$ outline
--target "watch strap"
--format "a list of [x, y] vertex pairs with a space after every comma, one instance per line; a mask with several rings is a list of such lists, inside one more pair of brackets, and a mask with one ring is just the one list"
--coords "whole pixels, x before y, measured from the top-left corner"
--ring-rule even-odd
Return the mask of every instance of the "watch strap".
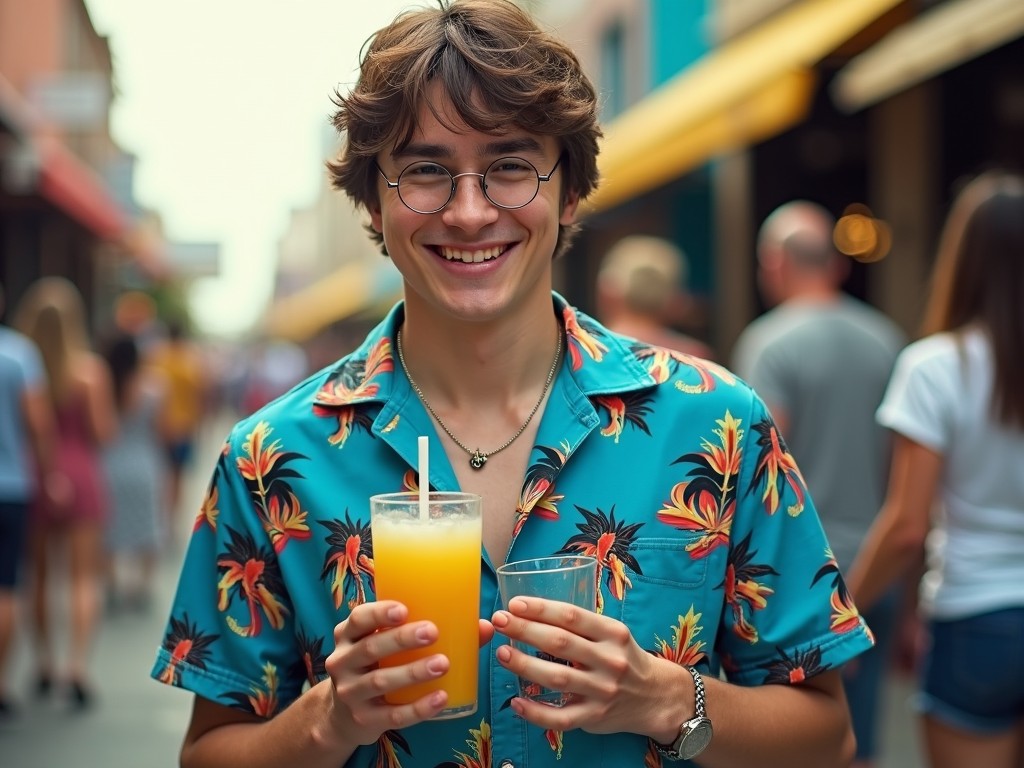
[[671, 760], [682, 760], [683, 756], [679, 750], [683, 736], [688, 730], [691, 724], [699, 720], [706, 720], [705, 695], [703, 680], [699, 672], [692, 666], [684, 666], [693, 678], [695, 698], [694, 717], [683, 722], [679, 728], [679, 734], [672, 744], [667, 746], [652, 740], [652, 743], [659, 754]]
[[706, 717], [705, 702], [705, 691], [702, 677], [696, 669], [690, 665], [684, 668], [686, 668], [693, 678], [695, 694], [695, 718], [702, 718]]

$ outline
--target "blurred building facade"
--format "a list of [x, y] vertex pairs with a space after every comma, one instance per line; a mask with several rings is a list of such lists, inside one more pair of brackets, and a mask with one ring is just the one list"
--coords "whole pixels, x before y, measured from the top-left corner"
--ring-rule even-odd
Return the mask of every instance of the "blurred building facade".
[[601, 155], [602, 186], [585, 213], [584, 231], [559, 266], [559, 284], [572, 302], [592, 311], [594, 277], [602, 254], [624, 234], [647, 233], [668, 237], [684, 249], [692, 265], [691, 288], [705, 296], [707, 311], [695, 330], [725, 356], [739, 332], [761, 309], [756, 291], [754, 241], [759, 222], [777, 205], [796, 196], [818, 200], [839, 216], [855, 205], [872, 243], [860, 249], [846, 289], [885, 310], [910, 332], [915, 331], [938, 226], [960, 179], [994, 165], [1024, 168], [1024, 2], [1016, 0], [808, 0], [596, 0], [584, 3], [549, 0], [539, 5], [542, 16], [574, 44], [603, 97], [605, 135]]
[[[109, 42], [95, 31], [83, 0], [0, 0], [0, 281], [5, 285], [11, 309], [29, 284], [40, 276], [57, 275], [71, 279], [81, 290], [95, 325], [108, 305], [110, 276], [127, 269], [154, 279], [161, 271], [157, 242], [136, 230], [130, 188], [134, 162], [112, 140], [109, 129], [109, 111], [114, 86]], [[106, 178], [107, 170], [120, 174], [118, 188]]]
[[190, 279], [219, 272], [219, 244], [168, 242], [160, 212], [139, 206], [133, 189], [138, 158], [118, 145], [110, 131], [110, 111], [118, 90], [109, 40], [95, 30], [85, 0], [0, 0], [0, 281], [6, 288], [8, 309], [12, 311], [27, 286], [41, 276], [64, 276], [76, 284], [85, 299], [93, 332], [112, 324], [116, 297], [128, 289], [151, 292], [177, 316], [187, 311], [183, 295]]
[[[994, 165], [1024, 168], [1024, 3], [1014, 0], [520, 0], [574, 47], [599, 91], [602, 124], [601, 187], [583, 211], [583, 229], [570, 251], [555, 263], [555, 286], [584, 311], [594, 312], [596, 270], [606, 250], [623, 235], [642, 233], [665, 237], [681, 247], [689, 259], [688, 288], [696, 300], [681, 328], [708, 341], [723, 360], [743, 327], [763, 310], [756, 287], [755, 236], [761, 220], [779, 204], [796, 197], [816, 200], [844, 219], [857, 244], [847, 290], [887, 312], [911, 334], [916, 330], [939, 223], [960, 179]], [[328, 187], [326, 173], [318, 196], [308, 207], [295, 211], [279, 246], [275, 298], [261, 334], [310, 346], [317, 361], [347, 350], [399, 295], [400, 281], [392, 265], [372, 245], [364, 232], [365, 214], [354, 212], [343, 194]], [[324, 136], [324, 159], [336, 150], [337, 136]]]
[[[313, 366], [325, 365], [356, 345], [401, 294], [401, 281], [398, 271], [370, 239], [365, 227], [368, 222], [367, 214], [354, 208], [344, 194], [331, 188], [325, 165], [316, 195], [309, 205], [292, 211], [285, 232], [278, 241], [273, 300], [258, 332], [264, 339], [299, 344], [305, 347]], [[329, 125], [322, 136], [321, 153], [325, 162], [336, 154], [339, 138]]]

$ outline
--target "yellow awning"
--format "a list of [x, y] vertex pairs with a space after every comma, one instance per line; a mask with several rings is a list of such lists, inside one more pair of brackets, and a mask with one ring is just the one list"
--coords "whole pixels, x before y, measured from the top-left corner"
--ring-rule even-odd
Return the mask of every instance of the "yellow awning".
[[378, 262], [354, 261], [348, 263], [306, 288], [280, 299], [272, 305], [265, 319], [263, 332], [270, 337], [298, 342], [306, 341], [327, 326], [379, 305], [383, 301], [390, 303], [401, 295], [401, 280], [393, 264], [382, 259]]
[[607, 125], [599, 162], [603, 182], [585, 209], [591, 211], [606, 209], [678, 177], [720, 152], [765, 139], [804, 118], [813, 93], [813, 67], [818, 61], [903, 0], [799, 0], [766, 21], [716, 49]]
[[928, 10], [915, 19], [900, 26], [875, 45], [849, 63], [837, 76], [832, 86], [833, 98], [839, 106], [850, 112], [866, 107], [1024, 35], [1024, 2], [1020, 0], [955, 0]]

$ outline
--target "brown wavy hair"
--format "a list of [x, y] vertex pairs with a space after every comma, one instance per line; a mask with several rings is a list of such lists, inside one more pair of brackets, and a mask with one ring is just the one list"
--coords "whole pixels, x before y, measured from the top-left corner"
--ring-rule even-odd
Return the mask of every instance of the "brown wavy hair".
[[1024, 252], [1024, 176], [1002, 172], [989, 172], [978, 177], [965, 186], [956, 197], [943, 229], [932, 277], [932, 288], [925, 312], [922, 333], [959, 332], [969, 326], [981, 326], [991, 341], [995, 365], [994, 410], [1001, 422], [1024, 429]]
[[[358, 81], [350, 94], [335, 91], [332, 123], [345, 139], [339, 158], [326, 164], [333, 187], [343, 191], [358, 205], [368, 208], [377, 204], [379, 178], [374, 165], [377, 154], [384, 150], [400, 150], [410, 142], [420, 106], [425, 102], [443, 125], [451, 124], [424, 95], [429, 83], [440, 82], [462, 121], [475, 130], [490, 133], [504, 131], [510, 124], [535, 134], [557, 137], [562, 147], [563, 201], [570, 190], [585, 198], [597, 185], [598, 126], [596, 93], [573, 51], [555, 36], [541, 29], [530, 15], [508, 0], [441, 0], [439, 7], [405, 12], [372, 36], [364, 50]], [[560, 226], [555, 255], [564, 252], [578, 226]], [[385, 254], [382, 235], [367, 227]]]
[[30, 286], [19, 303], [15, 318], [15, 327], [34, 341], [39, 350], [47, 374], [50, 392], [55, 404], [59, 405], [69, 399], [74, 388], [73, 368], [81, 353], [91, 351], [91, 343], [86, 329], [87, 321], [85, 305], [78, 288], [64, 277], [49, 276], [39, 279]]

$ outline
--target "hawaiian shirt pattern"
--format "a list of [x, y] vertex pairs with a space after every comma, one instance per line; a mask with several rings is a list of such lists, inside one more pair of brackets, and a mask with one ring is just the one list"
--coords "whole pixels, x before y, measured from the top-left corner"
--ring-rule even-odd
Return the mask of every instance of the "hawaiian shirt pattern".
[[[509, 561], [567, 552], [594, 555], [599, 562], [599, 611], [622, 621], [648, 652], [745, 685], [791, 684], [838, 666], [872, 646], [871, 634], [851, 601], [795, 462], [760, 398], [723, 367], [615, 335], [553, 294], [554, 308], [565, 328], [567, 355], [551, 389], [517, 507]], [[199, 512], [153, 677], [228, 706], [270, 718], [325, 676], [324, 663], [333, 646], [333, 629], [355, 605], [374, 599], [374, 566], [368, 500], [372, 494], [416, 489], [417, 436], [435, 434], [433, 423], [395, 362], [393, 341], [404, 314], [400, 303], [354, 352], [236, 425], [224, 446]], [[639, 735], [544, 731], [514, 716], [509, 704], [517, 682], [494, 658], [500, 635], [480, 652], [479, 706], [476, 715], [386, 733], [375, 745], [359, 748], [345, 765], [384, 768], [490, 767], [575, 765], [654, 768], [662, 763], [649, 740]], [[437, 439], [432, 441], [430, 488], [458, 491], [457, 479]], [[500, 605], [493, 563], [481, 553], [481, 617], [489, 617]]]

